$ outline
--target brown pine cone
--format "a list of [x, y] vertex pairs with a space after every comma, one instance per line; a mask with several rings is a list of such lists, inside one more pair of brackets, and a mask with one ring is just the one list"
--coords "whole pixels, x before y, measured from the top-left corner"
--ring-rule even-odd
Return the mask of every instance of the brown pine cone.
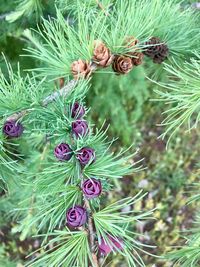
[[93, 57], [93, 61], [98, 65], [102, 67], [108, 67], [112, 62], [114, 58], [110, 51], [103, 42], [99, 41], [95, 41], [94, 46]]
[[61, 78], [59, 78], [59, 86], [61, 89], [64, 85], [65, 81], [63, 77]]
[[134, 66], [138, 66], [142, 64], [143, 62], [144, 54], [141, 52], [135, 52], [130, 55], [134, 56], [132, 58], [132, 62]]
[[131, 58], [119, 55], [120, 56], [115, 56], [112, 66], [113, 70], [118, 74], [126, 74], [130, 72], [132, 70], [133, 66], [132, 60]]
[[145, 43], [145, 45], [151, 45], [145, 49], [143, 53], [147, 56], [151, 58], [152, 59], [154, 63], [158, 63], [159, 64], [163, 62], [167, 57], [169, 53], [169, 50], [166, 44], [162, 42], [159, 38], [155, 37], [151, 37], [150, 40]]
[[74, 79], [82, 78], [86, 78], [89, 77], [92, 71], [90, 64], [86, 61], [79, 59], [78, 61], [74, 61], [71, 66], [71, 70], [72, 74], [74, 77]]
[[138, 39], [134, 38], [136, 37], [130, 36], [126, 38], [125, 45], [129, 48], [134, 48], [134, 45], [135, 47], [138, 43], [139, 42]]
[[127, 47], [133, 50], [129, 52], [128, 51], [127, 56], [130, 56], [132, 58], [132, 62], [134, 66], [137, 66], [142, 64], [144, 55], [143, 53], [138, 50], [140, 50], [137, 46], [137, 45], [139, 42], [139, 40], [132, 36], [131, 36], [126, 39]]

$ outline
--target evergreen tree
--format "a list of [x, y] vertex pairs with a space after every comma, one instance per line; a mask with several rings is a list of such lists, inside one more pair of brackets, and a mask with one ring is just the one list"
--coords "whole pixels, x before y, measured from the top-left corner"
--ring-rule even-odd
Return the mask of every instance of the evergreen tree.
[[[144, 0], [116, 1], [55, 1], [55, 8], [51, 9], [46, 1], [32, 0], [19, 1], [15, 11], [7, 16], [7, 20], [12, 23], [18, 20], [34, 19], [40, 25], [34, 30], [25, 29], [22, 36], [29, 43], [24, 56], [35, 58], [35, 67], [29, 67], [29, 74], [22, 74], [20, 68], [15, 72], [5, 58], [8, 75], [0, 74], [0, 107], [2, 131], [0, 137], [1, 152], [0, 157], [1, 166], [0, 176], [4, 193], [6, 192], [14, 210], [13, 216], [21, 223], [15, 230], [21, 233], [19, 238], [23, 239], [32, 234], [38, 234], [43, 240], [39, 256], [32, 255], [27, 266], [65, 266], [70, 267], [107, 266], [113, 258], [111, 254], [121, 253], [128, 266], [145, 266], [141, 253], [149, 253], [150, 246], [143, 244], [139, 241], [140, 233], [135, 232], [134, 227], [136, 222], [152, 217], [152, 211], [135, 212], [134, 207], [145, 195], [139, 192], [136, 196], [118, 200], [110, 204], [105, 200], [120, 178], [140, 170], [140, 164], [132, 160], [134, 156], [129, 149], [118, 149], [117, 153], [111, 152], [114, 141], [108, 141], [104, 123], [99, 130], [85, 118], [89, 114], [102, 118], [106, 113], [101, 112], [101, 106], [96, 108], [101, 100], [98, 94], [92, 106], [90, 92], [98, 87], [106, 91], [102, 95], [106, 106], [111, 108], [112, 117], [116, 116], [117, 109], [112, 108], [111, 101], [118, 105], [108, 94], [118, 86], [125, 84], [130, 88], [135, 74], [145, 76], [145, 70], [152, 79], [164, 72], [163, 65], [169, 70], [174, 70], [175, 63], [182, 65], [185, 60], [189, 61], [193, 57], [184, 70], [188, 76], [187, 66], [197, 67], [199, 48], [198, 42], [199, 38], [198, 15], [191, 7], [181, 10], [176, 1], [148, 1]], [[148, 94], [143, 87], [144, 92], [130, 94], [131, 98], [137, 99], [139, 106], [145, 102], [143, 96]], [[194, 104], [192, 114], [196, 109], [197, 99], [195, 93], [190, 97]], [[124, 139], [128, 144], [130, 133], [124, 133]], [[174, 127], [183, 123], [176, 124], [170, 123], [174, 113], [167, 122]], [[49, 7], [51, 16], [44, 16]], [[86, 101], [92, 108], [90, 112], [86, 107]], [[179, 83], [175, 82], [176, 86], [182, 86], [182, 79]], [[185, 118], [191, 117], [186, 110]], [[113, 85], [107, 90], [108, 83]], [[116, 99], [121, 95], [118, 91]], [[144, 68], [140, 65], [145, 61]], [[186, 97], [188, 88], [186, 82]], [[127, 116], [125, 111], [122, 116]], [[117, 121], [123, 122], [123, 118]], [[169, 95], [165, 92], [164, 97]]]

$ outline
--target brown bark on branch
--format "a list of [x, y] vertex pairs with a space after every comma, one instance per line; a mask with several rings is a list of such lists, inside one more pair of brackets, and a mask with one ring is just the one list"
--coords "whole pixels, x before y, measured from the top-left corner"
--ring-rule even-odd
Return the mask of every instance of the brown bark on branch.
[[18, 112], [17, 112], [8, 117], [7, 117], [6, 121], [13, 121], [11, 120], [15, 121], [19, 120], [19, 119], [27, 114], [28, 114], [29, 110], [23, 110]]
[[[93, 262], [95, 265], [95, 267], [100, 267], [98, 260], [97, 254], [96, 256], [94, 249], [95, 249], [95, 232], [92, 219], [90, 215], [88, 221], [88, 226], [89, 240], [90, 248], [92, 256]], [[90, 213], [91, 211], [89, 201], [86, 199], [84, 200], [85, 206]]]
[[48, 105], [48, 104], [52, 102], [61, 96], [64, 97], [68, 95], [75, 86], [77, 82], [77, 81], [73, 79], [74, 80], [69, 81], [69, 83], [59, 90], [58, 90], [45, 98], [42, 102], [42, 106], [44, 106], [44, 107]]
[[[79, 81], [74, 79], [72, 80], [71, 80], [62, 88], [54, 92], [45, 98], [44, 99], [41, 104], [41, 105], [45, 107], [49, 104], [56, 100], [57, 98], [62, 97], [66, 97], [75, 87], [78, 82]], [[27, 109], [19, 112], [17, 112], [13, 114], [6, 119], [6, 121], [13, 120], [17, 121], [19, 119], [26, 115], [31, 111]], [[91, 69], [93, 73], [97, 68], [97, 66], [95, 63], [91, 63]]]
[[[42, 101], [41, 105], [45, 107], [50, 103], [52, 102], [61, 96], [65, 97], [66, 96], [68, 95], [75, 86], [77, 82], [76, 80], [71, 80], [69, 83], [59, 90], [55, 91], [55, 92], [48, 96]], [[31, 111], [27, 109], [19, 112], [17, 112], [8, 117], [6, 120], [7, 121], [13, 120], [16, 121], [28, 114]]]

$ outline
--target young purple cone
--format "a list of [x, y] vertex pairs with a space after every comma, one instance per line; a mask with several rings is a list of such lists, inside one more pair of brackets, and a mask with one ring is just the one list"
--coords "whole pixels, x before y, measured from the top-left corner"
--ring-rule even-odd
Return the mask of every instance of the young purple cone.
[[69, 145], [65, 143], [60, 143], [62, 144], [57, 145], [54, 150], [54, 154], [56, 158], [62, 161], [67, 161], [71, 159], [72, 155], [72, 150]]
[[74, 122], [72, 122], [72, 130], [73, 134], [77, 137], [84, 136], [89, 133], [89, 129], [88, 124], [86, 121], [82, 120], [77, 120]]
[[72, 112], [71, 110], [72, 114], [72, 118], [74, 118], [79, 119], [83, 117], [85, 113], [85, 109], [83, 105], [82, 105], [77, 102], [75, 102], [72, 107]]
[[99, 249], [101, 253], [105, 256], [109, 254], [109, 253], [113, 251], [122, 250], [123, 248], [123, 243], [122, 239], [118, 238], [115, 238], [111, 236], [108, 236], [109, 240], [110, 240], [109, 245], [102, 237], [99, 245]]
[[97, 197], [101, 194], [102, 190], [102, 186], [100, 181], [93, 178], [89, 179], [88, 179], [83, 182], [82, 186], [82, 190], [84, 194], [87, 199], [92, 199]]
[[79, 227], [85, 224], [87, 220], [87, 213], [86, 209], [82, 207], [77, 205], [72, 208], [71, 208], [68, 210], [66, 215], [67, 225], [71, 227]]
[[22, 134], [24, 129], [21, 123], [19, 122], [13, 121], [15, 120], [9, 120], [11, 121], [6, 121], [4, 124], [3, 128], [3, 132], [7, 137], [14, 138], [20, 137]]
[[92, 164], [96, 159], [95, 153], [94, 149], [87, 147], [83, 147], [83, 148], [79, 150], [76, 156], [82, 166], [86, 166], [88, 164]]

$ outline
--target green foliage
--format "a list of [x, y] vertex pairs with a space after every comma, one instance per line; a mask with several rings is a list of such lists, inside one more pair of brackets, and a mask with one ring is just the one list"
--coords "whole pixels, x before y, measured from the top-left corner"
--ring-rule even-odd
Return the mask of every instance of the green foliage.
[[14, 264], [16, 263], [11, 261], [5, 257], [6, 252], [4, 246], [0, 246], [0, 266], [9, 267], [13, 267], [17, 266]]
[[[44, 254], [44, 256], [40, 258], [36, 261], [27, 266], [38, 266], [46, 264], [49, 266], [56, 266], [60, 267], [64, 265], [65, 266], [81, 266], [85, 267], [89, 266], [89, 258], [92, 265], [92, 267], [95, 266], [93, 261], [88, 242], [88, 237], [86, 231], [72, 232], [66, 230], [62, 231], [57, 231], [51, 236], [55, 237], [45, 246], [45, 248], [53, 244], [53, 249], [49, 249], [46, 251], [51, 253]], [[60, 243], [55, 246], [58, 242]]]
[[[71, 25], [70, 20], [66, 21], [59, 11], [57, 11], [57, 19], [49, 21], [44, 19], [43, 28], [39, 29], [35, 37], [30, 31], [25, 31], [25, 36], [32, 42], [33, 46], [28, 49], [33, 57], [41, 61], [43, 65], [35, 69], [42, 75], [47, 75], [54, 78], [63, 77], [70, 75], [70, 67], [73, 61], [80, 59], [91, 60], [94, 45], [94, 40], [100, 39], [109, 47], [113, 54], [125, 54], [130, 51], [126, 44], [127, 37], [132, 36], [140, 40], [140, 46], [145, 48], [144, 43], [150, 36], [157, 36], [168, 44], [171, 56], [178, 56], [179, 59], [181, 54], [186, 57], [191, 55], [194, 49], [199, 50], [198, 45], [199, 33], [197, 25], [198, 17], [192, 10], [188, 9], [181, 12], [179, 5], [174, 5], [174, 1], [172, 0], [166, 2], [154, 0], [153, 3], [145, 0], [139, 1], [128, 1], [125, 3], [119, 0], [114, 5], [108, 16], [101, 10], [91, 9], [89, 11], [77, 0], [77, 5], [76, 24]], [[167, 29], [173, 29], [170, 33]], [[131, 18], [134, 13], [134, 20]], [[152, 19], [149, 21], [149, 16]]]
[[[18, 71], [15, 75], [10, 64], [6, 60], [5, 62], [7, 66], [8, 78], [6, 79], [1, 70], [0, 73], [0, 85], [1, 89], [0, 94], [0, 125], [1, 129], [7, 118], [15, 112], [19, 112], [26, 109], [27, 112], [31, 111], [33, 106], [38, 104], [41, 96], [44, 90], [41, 86], [41, 82], [36, 82], [35, 78], [27, 75], [25, 78], [22, 78], [18, 65]], [[0, 146], [1, 150], [0, 155], [0, 163], [1, 167], [0, 172], [0, 177], [7, 183], [11, 175], [15, 172], [19, 173], [22, 170], [18, 161], [22, 159], [22, 155], [18, 149], [19, 147], [19, 143], [8, 139], [7, 140], [3, 133], [1, 130], [0, 134]]]
[[[189, 9], [181, 10], [180, 5], [175, 5], [175, 1], [150, 1], [145, 0], [121, 1], [66, 1], [57, 2], [56, 18], [43, 19], [37, 30], [25, 30], [24, 35], [31, 43], [32, 47], [28, 48], [30, 63], [34, 59], [42, 64], [33, 69], [36, 73], [25, 75], [18, 71], [16, 75], [8, 63], [8, 79], [1, 75], [0, 110], [1, 127], [9, 115], [22, 110], [26, 110], [26, 116], [20, 119], [25, 127], [24, 136], [16, 141], [8, 141], [1, 133], [0, 138], [1, 153], [0, 158], [0, 163], [2, 167], [0, 171], [1, 187], [8, 187], [11, 194], [1, 199], [1, 211], [6, 214], [6, 209], [13, 210], [12, 216], [20, 223], [13, 228], [13, 232], [20, 232], [20, 241], [33, 234], [43, 234], [38, 236], [43, 242], [43, 247], [37, 260], [31, 261], [30, 266], [80, 266], [87, 267], [94, 264], [88, 240], [87, 226], [78, 232], [71, 232], [65, 225], [65, 214], [67, 209], [74, 205], [84, 203], [80, 188], [82, 178], [95, 177], [102, 181], [103, 191], [107, 194], [118, 183], [118, 179], [138, 172], [139, 168], [133, 160], [135, 153], [131, 153], [127, 149], [113, 148], [114, 142], [107, 139], [107, 133], [116, 131], [125, 144], [129, 144], [139, 130], [131, 127], [136, 125], [142, 119], [145, 106], [149, 93], [145, 79], [145, 75], [148, 64], [136, 69], [127, 77], [116, 77], [109, 71], [100, 70], [94, 78], [92, 87], [87, 86], [89, 81], [79, 81], [69, 94], [55, 98], [53, 102], [48, 105], [44, 105], [44, 99], [60, 88], [50, 80], [65, 77], [65, 84], [71, 77], [71, 63], [79, 58], [90, 61], [93, 54], [94, 40], [101, 39], [110, 49], [113, 54], [125, 54], [131, 51], [126, 46], [127, 37], [133, 36], [140, 40], [139, 48], [146, 48], [143, 44], [150, 36], [157, 36], [162, 40], [166, 42], [170, 50], [169, 64], [173, 57], [179, 59], [191, 57], [193, 49], [199, 50], [198, 43], [199, 36], [197, 24], [198, 14]], [[137, 233], [135, 229], [137, 223], [144, 219], [150, 219], [151, 212], [135, 212], [145, 196], [126, 197], [107, 206], [103, 196], [95, 201], [90, 201], [91, 217], [94, 221], [98, 241], [102, 237], [109, 242], [107, 233], [116, 238], [120, 235], [123, 239], [123, 250], [116, 250], [110, 258], [114, 260], [116, 252], [125, 258], [129, 267], [145, 266], [142, 253], [153, 246], [143, 245], [140, 241], [144, 236]], [[84, 106], [86, 101], [94, 111], [91, 116], [95, 122], [98, 121], [101, 126], [100, 130], [95, 129], [91, 123], [89, 128], [94, 128], [88, 135], [72, 141], [71, 124], [74, 120], [71, 116], [71, 107], [75, 101], [79, 101]], [[19, 21], [34, 20], [34, 26], [42, 13], [46, 11], [43, 1], [24, 0], [19, 2], [15, 12], [6, 17], [11, 22]], [[76, 152], [85, 145], [95, 149], [97, 159], [94, 164], [89, 165], [82, 169], [76, 158]], [[68, 162], [57, 162], [53, 156], [54, 147], [61, 142], [66, 142], [70, 144], [73, 150], [73, 158]], [[182, 175], [179, 168], [172, 176], [159, 177], [172, 191], [176, 191], [183, 186]], [[176, 73], [171, 65], [165, 65], [165, 69], [176, 75], [180, 80], [176, 88], [171, 85], [166, 85], [177, 92], [181, 88], [182, 70]], [[186, 83], [188, 85], [193, 74], [187, 70], [192, 65], [193, 70], [197, 65], [194, 60], [186, 66], [185, 75], [191, 74]], [[185, 107], [198, 102], [195, 92]], [[105, 117], [112, 126], [111, 130], [104, 131], [105, 126], [104, 121]], [[23, 25], [14, 37], [18, 39], [22, 37]], [[179, 97], [182, 104], [189, 94], [187, 88], [184, 97]], [[183, 109], [179, 107], [175, 116], [182, 115]], [[176, 104], [176, 99], [170, 99], [170, 105]], [[198, 256], [193, 256], [194, 263], [198, 263]], [[191, 262], [187, 257], [185, 266]], [[191, 242], [191, 247], [196, 246], [198, 239], [195, 244]], [[174, 127], [180, 126], [176, 123], [169, 131]], [[158, 167], [159, 173], [164, 169]], [[86, 98], [88, 91], [92, 93]], [[169, 125], [175, 123], [170, 120]], [[158, 69], [163, 71], [162, 66]], [[184, 263], [184, 259], [179, 262]]]
[[193, 221], [193, 226], [189, 229], [184, 231], [184, 235], [185, 243], [183, 246], [177, 248], [173, 251], [167, 254], [167, 258], [171, 260], [175, 263], [175, 266], [180, 266], [180, 265], [184, 267], [188, 266], [195, 267], [199, 265], [200, 261], [200, 255], [199, 251], [200, 245], [200, 236], [199, 232], [200, 228], [199, 227], [200, 223], [199, 208], [199, 202], [200, 198], [199, 189], [200, 184], [199, 183], [199, 178], [198, 181], [191, 184], [189, 189], [190, 189], [188, 193], [190, 196], [188, 200], [188, 204], [193, 205], [191, 204], [195, 204], [196, 208], [196, 215]]
[[109, 7], [111, 7], [114, 1], [115, 0], [104, 0], [100, 1], [96, 0], [80, 0], [76, 1], [72, 0], [55, 0], [55, 3], [59, 10], [61, 10], [62, 13], [68, 12], [72, 13], [72, 12], [76, 14], [78, 12], [77, 9], [77, 5], [81, 5], [82, 6], [88, 11], [90, 11], [92, 7], [93, 8], [99, 9], [99, 8], [103, 9], [104, 12], [108, 12]]
[[70, 74], [70, 70], [71, 64], [74, 60], [81, 58], [88, 61], [91, 59], [93, 48], [93, 44], [95, 39], [100, 39], [103, 34], [105, 30], [105, 25], [104, 23], [105, 19], [102, 14], [96, 16], [94, 12], [85, 13], [84, 9], [78, 13], [77, 24], [76, 26], [71, 26], [69, 21], [66, 21], [59, 11], [57, 9], [57, 19], [52, 19], [51, 21], [45, 20], [43, 24], [43, 29], [38, 29], [37, 34], [42, 37], [42, 41], [46, 43], [45, 45], [35, 37], [34, 37], [30, 31], [25, 31], [25, 36], [33, 43], [34, 47], [27, 50], [32, 54], [30, 56], [42, 61], [46, 66], [43, 68], [37, 68], [36, 70], [40, 71], [40, 75], [44, 76], [45, 75], [56, 78], [61, 77], [65, 77]]
[[[22, 170], [17, 169], [20, 182], [17, 186], [10, 183], [12, 193], [18, 201], [18, 206], [14, 210], [15, 216], [21, 224], [14, 228], [14, 232], [21, 231], [20, 238], [23, 241], [30, 233], [43, 231], [46, 232], [44, 242], [46, 242], [54, 230], [59, 228], [64, 229], [64, 223], [66, 210], [74, 205], [82, 204], [82, 196], [79, 185], [82, 180], [82, 176], [87, 178], [91, 177], [95, 177], [102, 181], [104, 192], [114, 183], [115, 179], [139, 170], [141, 167], [135, 167], [136, 163], [132, 163], [133, 154], [127, 155], [127, 150], [122, 149], [116, 154], [109, 152], [111, 148], [112, 142], [107, 141], [106, 132], [101, 129], [92, 131], [87, 135], [72, 141], [71, 128], [71, 124], [74, 120], [71, 116], [71, 107], [77, 101], [83, 102], [85, 94], [88, 90], [88, 81], [83, 81], [74, 85], [75, 87], [68, 93], [67, 98], [60, 96], [54, 102], [44, 106], [44, 99], [52, 92], [51, 83], [44, 85], [44, 80], [37, 82], [37, 80], [29, 77], [22, 78], [19, 71], [16, 76], [8, 63], [9, 82], [2, 76], [2, 122], [15, 111], [26, 110], [26, 117], [22, 119], [25, 130], [24, 138], [28, 136], [33, 140], [28, 146], [24, 143], [23, 139], [15, 141], [18, 146], [26, 146], [27, 149], [20, 149], [17, 160], [24, 159], [25, 166]], [[88, 238], [84, 230], [84, 238], [80, 233], [72, 239], [63, 241], [62, 234], [51, 242], [61, 242], [53, 248], [55, 249], [58, 245], [58, 249], [50, 254], [42, 255], [38, 260], [39, 264], [44, 261], [54, 266], [58, 266], [63, 264], [79, 264], [81, 261], [83, 266], [88, 266], [88, 261], [93, 262], [91, 257], [88, 258], [89, 252]], [[66, 142], [70, 144], [74, 154], [72, 159], [68, 162], [63, 162], [55, 161], [55, 157], [53, 157], [53, 150], [59, 142]], [[95, 150], [96, 160], [93, 164], [87, 166], [82, 170], [76, 158], [76, 154], [83, 146], [91, 147]], [[135, 266], [135, 262], [139, 261], [144, 265], [137, 251], [137, 257], [131, 254], [131, 248], [133, 247], [135, 251], [140, 244], [135, 241], [133, 246], [130, 237], [128, 237], [128, 229], [122, 237], [127, 238], [125, 252], [130, 266]], [[137, 219], [141, 219], [150, 213], [139, 215], [134, 218], [131, 212], [128, 217], [122, 213], [117, 217], [123, 216], [125, 225], [128, 228], [130, 222]], [[135, 203], [135, 199], [130, 198], [115, 207], [116, 210]], [[96, 210], [101, 209], [99, 200], [95, 205], [91, 201], [91, 207]], [[44, 138], [45, 134], [49, 139], [43, 139], [43, 152], [40, 152], [41, 140], [40, 136]], [[72, 251], [71, 257], [66, 257], [69, 253], [66, 251], [66, 247]], [[34, 146], [35, 150], [33, 155], [25, 155], [31, 151]], [[18, 97], [19, 104], [14, 101]], [[20, 195], [18, 194], [19, 190], [24, 192]], [[83, 251], [79, 251], [78, 243]], [[106, 223], [106, 218], [105, 221], [101, 219], [101, 223]], [[75, 234], [69, 231], [70, 236]], [[63, 255], [62, 247], [66, 253]], [[27, 189], [23, 191], [23, 187]], [[10, 164], [5, 162], [6, 165]]]
[[10, 64], [6, 62], [8, 73], [8, 78], [7, 80], [1, 70], [0, 75], [0, 84], [1, 88], [0, 95], [0, 103], [1, 107], [0, 116], [6, 118], [15, 112], [17, 112], [21, 111], [25, 109], [30, 109], [31, 111], [32, 106], [38, 104], [39, 101], [44, 89], [43, 89], [41, 85], [42, 81], [38, 83], [37, 82], [34, 77], [27, 76], [24, 78], [21, 77], [19, 66], [18, 65], [18, 70], [17, 74], [14, 74], [12, 68]]
[[[141, 44], [145, 40], [152, 36], [158, 37], [168, 45], [170, 52], [170, 56], [178, 56], [178, 58], [182, 55], [187, 56], [191, 55], [191, 51], [194, 49], [199, 49], [198, 45], [199, 31], [197, 26], [199, 15], [194, 13], [192, 9], [188, 9], [183, 12], [180, 12], [180, 5], [174, 3], [174, 0], [166, 1], [159, 1], [155, 0], [150, 2], [145, 0], [143, 1], [127, 1], [124, 4], [124, 1], [116, 1], [116, 5], [112, 12], [110, 12], [108, 17], [110, 25], [108, 29], [105, 41], [114, 53], [124, 53], [124, 41], [127, 36], [133, 36], [140, 40]], [[134, 13], [134, 19], [132, 18]]]
[[[15, 145], [13, 147], [13, 144], [6, 142], [0, 138], [0, 150], [1, 148], [0, 157], [0, 181], [3, 182], [2, 186], [0, 187], [4, 188], [6, 186], [10, 176], [20, 169], [20, 165], [17, 162], [17, 156], [16, 154], [14, 159], [13, 157], [14, 153], [12, 152], [13, 148], [15, 149], [16, 148]], [[6, 143], [7, 147], [5, 145]]]
[[[185, 267], [189, 266], [194, 267], [198, 266], [200, 262], [200, 256], [199, 251], [200, 243], [199, 226], [200, 222], [199, 211], [197, 213], [196, 219], [194, 222], [193, 228], [189, 230], [185, 233], [185, 237], [186, 241], [185, 240], [185, 245], [181, 247], [180, 246], [178, 250], [173, 251], [167, 255], [167, 258], [171, 260], [175, 263], [175, 266], [181, 266]], [[189, 236], [188, 234], [189, 231]]]
[[189, 266], [194, 267], [198, 266], [200, 258], [199, 255], [199, 242], [198, 244], [194, 246], [194, 245], [189, 246], [181, 249], [180, 251], [170, 254], [170, 256], [169, 256], [171, 260], [175, 261], [175, 265], [173, 266], [181, 266], [185, 267]]
[[[101, 237], [105, 238], [105, 240], [109, 242], [107, 235], [108, 233], [114, 237], [118, 237], [120, 232], [120, 237], [123, 238], [123, 251], [117, 250], [117, 252], [121, 253], [125, 258], [129, 266], [136, 266], [135, 263], [140, 264], [137, 266], [145, 266], [144, 263], [138, 253], [138, 251], [145, 251], [141, 248], [146, 245], [144, 245], [139, 242], [133, 238], [138, 238], [139, 234], [128, 230], [131, 223], [146, 219], [152, 214], [152, 211], [137, 214], [132, 210], [127, 212], [122, 210], [129, 206], [131, 206], [144, 197], [140, 192], [133, 198], [128, 198], [117, 202], [112, 204], [101, 210], [96, 212], [93, 214], [94, 222], [97, 233], [97, 237], [100, 242]], [[73, 266], [72, 263], [80, 264], [80, 261], [83, 267], [87, 267], [88, 265], [87, 256], [92, 261], [87, 238], [87, 232], [84, 231], [80, 232], [70, 232], [68, 228], [66, 231], [57, 231], [53, 234], [49, 234], [57, 237], [53, 239], [43, 248], [48, 248], [50, 244], [59, 242], [59, 245], [55, 246], [52, 252], [51, 249], [47, 250], [50, 254], [41, 255], [42, 258], [39, 257], [35, 262], [29, 264], [29, 266], [38, 266], [38, 264], [52, 264], [52, 266], [62, 266], [62, 264], [66, 264], [68, 266]]]
[[119, 139], [123, 144], [130, 145], [131, 141], [132, 140], [136, 141], [138, 134], [138, 130], [135, 126], [136, 124], [142, 117], [145, 104], [150, 95], [147, 87], [147, 83], [145, 79], [145, 71], [143, 67], [139, 67], [134, 69], [128, 76], [120, 77], [113, 75], [109, 73], [97, 73], [92, 81], [92, 85], [90, 89], [90, 94], [88, 94], [86, 99], [88, 104], [91, 108], [93, 110], [92, 115], [92, 120], [97, 121], [100, 126], [103, 123], [106, 117], [106, 123], [113, 125], [107, 130], [113, 135], [117, 135]]
[[6, 19], [10, 22], [14, 22], [22, 17], [29, 17], [33, 15], [33, 13], [36, 17], [36, 21], [37, 20], [42, 16], [43, 4], [43, 0], [18, 0], [18, 5], [15, 11], [8, 15], [7, 15]]
[[154, 1], [155, 3], [150, 7], [155, 11], [151, 15], [151, 19], [155, 20], [154, 28], [153, 32], [153, 36], [158, 36], [161, 40], [165, 41], [169, 48], [170, 57], [169, 58], [173, 57], [180, 61], [180, 57], [182, 57], [182, 60], [186, 58], [191, 58], [193, 50], [199, 51], [198, 40], [200, 35], [199, 30], [199, 14], [195, 13], [193, 9], [189, 7], [183, 11], [180, 10], [180, 4], [174, 4], [174, 0], [168, 1]]
[[169, 74], [172, 78], [170, 82], [166, 84], [159, 84], [165, 89], [161, 90], [155, 90], [160, 96], [160, 100], [165, 102], [166, 104], [170, 105], [168, 110], [163, 113], [166, 114], [166, 117], [162, 123], [162, 125], [166, 126], [166, 132], [162, 135], [163, 139], [166, 135], [169, 135], [169, 139], [177, 132], [182, 125], [186, 124], [189, 131], [197, 127], [199, 120], [199, 97], [200, 92], [199, 88], [200, 82], [200, 57], [197, 53], [195, 55], [197, 59], [192, 59], [188, 62], [185, 62], [183, 66], [178, 65], [180, 64], [174, 62], [174, 65], [165, 64], [165, 68]]
[[126, 208], [133, 206], [144, 197], [140, 192], [133, 198], [130, 197], [116, 202], [109, 205], [102, 210], [97, 212], [93, 215], [95, 227], [96, 229], [99, 242], [102, 237], [109, 243], [111, 242], [108, 237], [108, 234], [116, 238], [120, 236], [121, 239], [122, 237], [124, 249], [122, 251], [116, 248], [117, 252], [123, 255], [129, 266], [136, 266], [136, 262], [140, 266], [145, 266], [143, 261], [138, 252], [143, 251], [143, 247], [149, 247], [136, 241], [140, 234], [133, 232], [129, 230], [131, 224], [138, 222], [145, 219], [149, 219], [149, 217], [152, 213], [152, 211], [147, 212], [143, 212], [138, 214], [132, 210], [126, 212]]
[[[81, 204], [81, 193], [80, 189], [76, 186], [63, 186], [56, 192], [54, 190], [53, 194], [56, 198], [52, 200], [52, 194], [48, 193], [45, 194], [43, 198], [39, 198], [33, 208], [37, 211], [37, 216], [31, 216], [30, 220], [29, 220], [27, 225], [27, 229], [31, 229], [32, 226], [37, 226], [37, 232], [40, 232], [42, 230], [46, 230], [47, 228], [47, 235], [53, 231], [53, 229], [60, 228], [62, 228], [64, 221], [66, 210], [75, 205], [76, 204]], [[56, 195], [56, 193], [60, 196], [58, 198]], [[22, 224], [22, 229], [24, 225], [25, 224]], [[19, 227], [17, 231], [20, 231]], [[23, 231], [23, 229], [20, 230]]]

